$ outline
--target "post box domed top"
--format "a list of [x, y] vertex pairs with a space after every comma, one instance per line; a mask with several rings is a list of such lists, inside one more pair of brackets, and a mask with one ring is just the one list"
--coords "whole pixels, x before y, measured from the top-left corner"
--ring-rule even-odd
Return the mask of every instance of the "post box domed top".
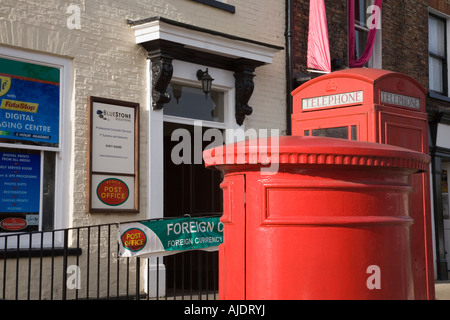
[[363, 68], [351, 68], [330, 73], [311, 80], [303, 84], [292, 92], [293, 98], [293, 114], [299, 113], [358, 105], [368, 105], [372, 104], [389, 106], [422, 112], [426, 112], [425, 98], [427, 91], [418, 81], [407, 75], [400, 73], [381, 69]]
[[349, 166], [395, 168], [409, 169], [418, 172], [426, 171], [430, 160], [429, 155], [417, 152], [412, 150], [389, 145], [332, 138], [318, 137], [282, 136], [269, 138], [248, 140], [206, 150], [202, 153], [206, 167], [217, 167], [225, 171], [253, 170], [265, 166], [278, 163], [279, 167], [285, 166], [302, 165]]

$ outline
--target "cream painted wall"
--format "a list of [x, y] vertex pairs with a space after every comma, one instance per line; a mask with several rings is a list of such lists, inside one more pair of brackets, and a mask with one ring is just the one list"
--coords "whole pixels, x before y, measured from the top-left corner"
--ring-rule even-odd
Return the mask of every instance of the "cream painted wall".
[[[249, 39], [284, 47], [285, 17], [285, 6], [283, 1], [263, 0], [229, 0], [225, 2], [235, 6], [236, 10], [234, 14], [188, 0], [131, 0], [127, 1], [97, 0], [2, 0], [0, 8], [0, 46], [17, 48], [25, 52], [37, 52], [72, 59], [72, 71], [71, 103], [63, 107], [71, 113], [71, 127], [62, 129], [70, 132], [71, 191], [66, 200], [71, 203], [67, 227], [132, 220], [144, 219], [147, 205], [147, 185], [141, 184], [140, 213], [131, 215], [101, 214], [88, 214], [86, 202], [87, 178], [87, 99], [89, 95], [141, 103], [140, 137], [141, 141], [141, 181], [146, 181], [148, 155], [146, 151], [147, 139], [147, 71], [146, 51], [135, 43], [134, 33], [127, 23], [127, 19], [136, 20], [158, 16]], [[246, 121], [246, 128], [279, 128], [283, 135], [285, 127], [286, 94], [285, 75], [285, 50], [280, 50], [275, 56], [272, 64], [256, 69], [255, 90], [249, 104], [255, 111]], [[67, 24], [73, 13], [66, 10], [72, 4], [80, 8], [80, 29], [70, 29]]]

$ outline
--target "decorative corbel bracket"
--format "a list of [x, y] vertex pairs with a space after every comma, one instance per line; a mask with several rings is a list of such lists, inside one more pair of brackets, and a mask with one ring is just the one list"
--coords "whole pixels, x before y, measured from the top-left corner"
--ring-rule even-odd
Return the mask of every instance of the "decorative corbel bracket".
[[173, 73], [172, 58], [167, 55], [160, 54], [149, 57], [151, 61], [152, 81], [152, 106], [153, 110], [159, 110], [163, 108], [164, 104], [170, 102], [171, 98], [170, 94], [166, 91], [169, 85], [172, 78]]
[[235, 81], [235, 89], [236, 93], [235, 95], [236, 99], [235, 104], [235, 115], [237, 124], [241, 126], [244, 124], [245, 117], [251, 115], [253, 111], [252, 107], [248, 105], [248, 101], [249, 101], [253, 93], [254, 89], [254, 84], [253, 80], [254, 76], [255, 66], [250, 64], [239, 63], [236, 68], [234, 73]]

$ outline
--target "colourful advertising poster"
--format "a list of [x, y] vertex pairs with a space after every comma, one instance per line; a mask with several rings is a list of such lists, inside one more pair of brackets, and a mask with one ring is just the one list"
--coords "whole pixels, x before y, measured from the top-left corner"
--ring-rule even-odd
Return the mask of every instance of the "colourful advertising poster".
[[40, 154], [33, 154], [13, 152], [0, 152], [0, 232], [9, 231], [16, 231], [25, 229], [29, 230], [33, 226], [37, 228], [38, 222], [38, 216], [40, 209], [40, 175], [41, 159]]
[[26, 141], [35, 145], [55, 147], [59, 147], [60, 115], [60, 70], [56, 68], [0, 58], [0, 141], [6, 140], [15, 140]]

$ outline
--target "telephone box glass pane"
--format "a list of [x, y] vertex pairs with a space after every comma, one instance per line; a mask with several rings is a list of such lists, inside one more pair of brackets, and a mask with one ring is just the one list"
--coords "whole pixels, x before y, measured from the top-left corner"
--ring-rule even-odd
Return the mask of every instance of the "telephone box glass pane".
[[357, 141], [357, 127], [358, 126], [355, 125], [351, 126], [351, 140]]
[[345, 139], [349, 140], [349, 128], [347, 126], [343, 127], [329, 128], [312, 130], [312, 134], [313, 136], [326, 137], [336, 138]]

